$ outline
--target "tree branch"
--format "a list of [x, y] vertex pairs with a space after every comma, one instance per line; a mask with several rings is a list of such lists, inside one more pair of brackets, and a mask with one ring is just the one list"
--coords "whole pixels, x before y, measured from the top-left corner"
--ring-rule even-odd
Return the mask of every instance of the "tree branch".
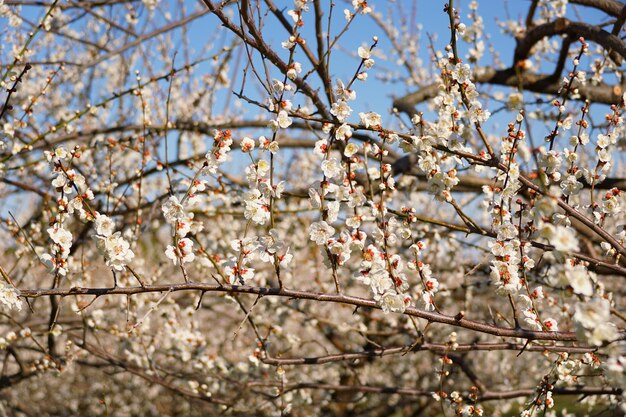
[[[253, 294], [267, 296], [274, 296], [290, 298], [343, 304], [376, 309], [380, 309], [376, 301], [354, 296], [342, 294], [330, 294], [280, 288], [207, 284], [190, 282], [178, 284], [160, 285], [149, 285], [134, 287], [92, 288], [81, 287], [46, 289], [28, 289], [20, 290], [20, 297], [27, 298], [35, 298], [46, 296], [94, 295], [98, 296], [113, 295], [133, 295], [142, 293], [192, 291]], [[569, 341], [578, 341], [576, 334], [572, 332], [551, 332], [504, 328], [455, 316], [426, 311], [410, 307], [405, 310], [404, 315], [421, 318], [433, 322], [441, 323], [502, 337], [509, 337], [533, 340]], [[624, 339], [626, 335], [621, 334], [620, 340]]]

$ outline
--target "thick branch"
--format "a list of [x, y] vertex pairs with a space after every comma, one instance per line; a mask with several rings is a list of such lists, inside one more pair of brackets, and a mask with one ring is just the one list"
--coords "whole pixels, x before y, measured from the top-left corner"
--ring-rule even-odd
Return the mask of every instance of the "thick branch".
[[[553, 75], [525, 73], [518, 77], [514, 69], [496, 70], [492, 68], [477, 68], [474, 72], [473, 79], [474, 83], [498, 85], [516, 88], [520, 87], [524, 90], [553, 96], [558, 94], [562, 88], [561, 80]], [[577, 85], [578, 95], [569, 99], [581, 101], [588, 100], [592, 102], [606, 104], [616, 104], [620, 102], [623, 91], [621, 86], [617, 85], [613, 86], [603, 83], [593, 85]], [[414, 106], [437, 96], [439, 89], [438, 84], [434, 83], [424, 87], [415, 92], [394, 100], [393, 106], [400, 111], [410, 115], [415, 113]]]
[[618, 17], [624, 6], [622, 2], [615, 0], [568, 0], [572, 3], [584, 6], [595, 8], [600, 10], [614, 17]]
[[[546, 37], [566, 34], [575, 39], [581, 36], [600, 45], [608, 51], [613, 51], [621, 56], [622, 59], [626, 57], [626, 44], [619, 37], [596, 26], [581, 22], [574, 22], [564, 18], [559, 18], [552, 22], [546, 23], [535, 27], [526, 32], [522, 38], [518, 38], [514, 56], [514, 64], [528, 57], [533, 46]], [[612, 56], [613, 61], [620, 61], [615, 63], [621, 64], [621, 61]]]

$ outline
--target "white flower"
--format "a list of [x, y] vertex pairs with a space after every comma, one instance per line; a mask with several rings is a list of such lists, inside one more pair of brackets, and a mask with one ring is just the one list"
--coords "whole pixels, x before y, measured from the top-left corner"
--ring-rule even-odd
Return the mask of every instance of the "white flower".
[[245, 285], [247, 281], [254, 277], [254, 269], [238, 265], [236, 257], [231, 257], [224, 262], [224, 270], [228, 279], [229, 284], [234, 285], [240, 284]]
[[5, 123], [3, 126], [3, 130], [6, 135], [11, 138], [14, 137], [14, 133], [15, 131], [14, 127], [12, 123]]
[[358, 56], [363, 59], [369, 59], [371, 55], [371, 51], [369, 47], [364, 47], [362, 46], [358, 48]]
[[545, 322], [543, 323], [548, 331], [558, 331], [558, 324], [556, 320], [552, 318], [549, 318], [543, 321]]
[[565, 119], [560, 122], [560, 124], [565, 130], [569, 130], [571, 127], [573, 120], [574, 119], [570, 116], [567, 116]]
[[577, 324], [585, 328], [592, 328], [603, 322], [609, 321], [610, 317], [610, 304], [608, 300], [597, 297], [583, 303], [577, 303], [575, 309], [574, 319]]
[[509, 94], [508, 99], [506, 105], [511, 109], [517, 109], [521, 107], [523, 103], [523, 95], [520, 93], [516, 93], [514, 92]]
[[570, 284], [575, 293], [578, 294], [589, 296], [593, 295], [593, 285], [588, 272], [586, 268], [582, 265], [579, 264], [572, 267], [570, 262], [566, 260], [566, 274]]
[[519, 275], [517, 265], [500, 261], [492, 261], [490, 276], [494, 284], [498, 285], [498, 292], [506, 294], [515, 294], [521, 289], [523, 285]]
[[293, 259], [293, 255], [290, 253], [290, 249], [288, 247], [285, 253], [286, 254], [280, 255], [279, 254], [278, 258], [281, 268], [287, 268], [290, 263], [291, 263]]
[[338, 140], [343, 140], [348, 139], [352, 137], [352, 129], [349, 125], [345, 124], [343, 124], [337, 128], [335, 132], [335, 138]]
[[55, 260], [54, 259], [51, 255], [47, 253], [43, 253], [39, 258], [40, 262], [44, 265], [49, 273], [53, 273], [56, 268]]
[[341, 164], [334, 158], [330, 158], [322, 161], [322, 170], [327, 178], [333, 178], [337, 176], [341, 173]]
[[67, 183], [67, 179], [64, 173], [60, 172], [61, 173], [58, 173], [57, 177], [53, 179], [51, 183], [53, 187], [57, 189], [64, 188]]
[[312, 208], [316, 209], [321, 207], [321, 197], [318, 191], [313, 188], [309, 188], [308, 192], [309, 194], [309, 204], [310, 204]]
[[307, 5], [308, 0], [294, 0], [294, 6], [297, 10], [308, 11], [309, 9], [308, 3]]
[[353, 90], [347, 89], [344, 84], [339, 78], [336, 82], [335, 93], [338, 99], [348, 101], [357, 99], [356, 98], [356, 92]]
[[557, 171], [561, 165], [561, 158], [559, 154], [555, 151], [550, 151], [540, 156], [541, 158], [539, 162], [540, 167], [545, 169], [546, 173], [550, 174]]
[[346, 225], [354, 229], [359, 228], [361, 224], [362, 217], [358, 215], [352, 215], [354, 216], [349, 216], [346, 220]]
[[370, 288], [374, 294], [381, 294], [388, 290], [392, 288], [392, 281], [390, 277], [388, 272], [383, 268], [376, 267], [376, 269], [372, 269], [368, 275]]
[[515, 225], [509, 222], [505, 222], [504, 224], [500, 225], [497, 229], [497, 239], [501, 241], [510, 240], [508, 239], [513, 239], [518, 236], [518, 231]]
[[295, 80], [302, 69], [301, 64], [297, 62], [294, 62], [290, 67], [288, 71], [287, 72], [287, 77], [291, 80]]
[[117, 232], [112, 235], [106, 237], [96, 236], [98, 239], [98, 246], [100, 250], [104, 252], [106, 263], [106, 265], [118, 271], [122, 271], [127, 264], [134, 258], [134, 254], [130, 247], [129, 243], [122, 237], [120, 232]]
[[10, 285], [0, 282], [0, 302], [10, 310], [14, 308], [19, 311], [22, 307], [22, 301], [19, 299], [20, 291], [16, 288]]
[[366, 203], [367, 199], [362, 191], [358, 190], [354, 190], [356, 191], [350, 193], [348, 197], [348, 206], [351, 208], [360, 207], [364, 205]]
[[608, 300], [596, 297], [586, 302], [576, 303], [575, 312], [573, 317], [578, 337], [595, 346], [600, 346], [603, 342], [614, 340], [618, 333], [616, 327], [610, 321], [610, 304]]
[[112, 219], [105, 215], [97, 214], [95, 220], [96, 229], [96, 233], [102, 236], [110, 236], [113, 232], [115, 227], [115, 223]]
[[330, 113], [337, 117], [338, 120], [342, 122], [346, 120], [350, 115], [352, 113], [352, 109], [350, 108], [345, 100], [341, 99], [332, 104], [332, 107]]
[[337, 220], [340, 208], [340, 202], [338, 201], [328, 201], [327, 204], [326, 208], [327, 212], [327, 220], [332, 223], [333, 222]]
[[615, 386], [626, 390], [626, 356], [611, 356], [604, 362], [602, 367], [609, 381]]
[[479, 101], [475, 100], [470, 103], [470, 107], [466, 114], [472, 123], [479, 122], [485, 122], [491, 115], [489, 111], [482, 109], [482, 105]]
[[177, 248], [171, 245], [168, 245], [165, 253], [166, 257], [173, 261], [174, 265], [177, 265], [180, 259], [181, 264], [186, 263], [192, 262], [195, 258], [195, 254], [193, 252], [193, 243], [189, 238], [184, 238], [179, 240], [177, 244]]
[[66, 159], [68, 156], [69, 155], [67, 151], [64, 147], [59, 147], [55, 149], [53, 154], [50, 156], [54, 156], [58, 158], [59, 159]]
[[318, 156], [323, 157], [328, 151], [328, 141], [325, 139], [321, 139], [317, 141], [316, 140], [313, 153]]
[[269, 145], [268, 146], [268, 150], [271, 152], [269, 153], [275, 154], [278, 152], [279, 148], [279, 146], [278, 141], [271, 141]]
[[612, 159], [612, 153], [607, 149], [602, 149], [598, 151], [598, 157], [599, 161], [606, 163], [610, 162]]
[[279, 239], [278, 232], [274, 229], [270, 229], [268, 236], [260, 238], [258, 247], [259, 255], [262, 261], [267, 262], [271, 259], [266, 255], [274, 255], [284, 247], [284, 243]]
[[186, 220], [182, 220], [177, 222], [176, 227], [176, 233], [179, 237], [183, 237], [187, 235], [191, 230], [192, 223], [190, 221]]
[[571, 174], [566, 176], [564, 180], [561, 181], [560, 186], [563, 191], [564, 195], [574, 195], [578, 194], [583, 187], [582, 183], [578, 182], [576, 176]]
[[326, 221], [322, 221], [318, 222], [315, 222], [310, 225], [309, 230], [310, 236], [310, 240], [314, 241], [317, 245], [321, 245], [326, 244], [329, 238], [335, 234], [335, 230], [332, 226], [328, 225]]
[[47, 231], [52, 240], [57, 244], [64, 250], [68, 251], [72, 245], [72, 241], [73, 239], [72, 234], [68, 231], [58, 226], [52, 227], [47, 229]]
[[611, 215], [615, 215], [619, 214], [621, 210], [621, 206], [619, 201], [616, 195], [612, 195], [611, 193], [607, 193], [605, 197], [602, 202], [602, 210], [603, 212]]
[[257, 166], [256, 168], [259, 176], [261, 177], [265, 177], [269, 171], [271, 167], [270, 163], [266, 160], [262, 159], [258, 161]]
[[356, 154], [357, 153], [359, 149], [358, 145], [357, 145], [352, 142], [349, 142], [344, 149], [344, 155], [349, 158]]
[[279, 113], [276, 121], [277, 121], [279, 127], [285, 129], [289, 127], [292, 123], [292, 119], [289, 117], [287, 112], [283, 110], [282, 109]]
[[585, 333], [585, 337], [587, 342], [592, 345], [596, 346], [600, 346], [605, 342], [613, 341], [618, 337], [619, 333], [616, 327], [613, 323], [606, 322], [602, 322], [596, 326], [592, 329], [588, 329]]
[[244, 137], [241, 142], [240, 145], [243, 152], [249, 152], [253, 150], [255, 146], [255, 141], [252, 139], [248, 137]]
[[170, 196], [168, 200], [162, 205], [162, 209], [164, 216], [166, 220], [169, 224], [173, 224], [177, 221], [181, 221], [187, 218], [184, 207], [180, 204], [176, 196]]
[[598, 134], [597, 139], [597, 145], [599, 148], [603, 148], [603, 149], [609, 146], [612, 142], [611, 137], [610, 135]]
[[262, 194], [258, 189], [252, 189], [250, 192], [246, 193], [244, 198], [245, 206], [244, 215], [246, 219], [250, 219], [257, 224], [263, 225], [270, 220], [270, 216], [269, 207], [266, 200]]
[[360, 9], [362, 14], [367, 14], [372, 12], [372, 8], [367, 5], [367, 0], [352, 0], [352, 4], [354, 7], [355, 12], [359, 10]]
[[203, 170], [203, 174], [216, 174], [219, 166], [219, 162], [213, 152], [208, 152], [205, 156], [205, 164]]
[[379, 298], [379, 304], [384, 313], [394, 312], [403, 313], [406, 309], [408, 302], [411, 302], [407, 295], [399, 294], [386, 293]]
[[294, 36], [290, 36], [288, 40], [286, 41], [281, 42], [281, 46], [285, 49], [290, 49], [294, 47], [296, 43], [296, 37]]
[[157, 7], [158, 3], [158, 0], [142, 0], [143, 3], [145, 7], [149, 10], [153, 10]]
[[363, 125], [367, 128], [381, 126], [382, 122], [381, 116], [377, 113], [373, 112], [360, 112], [359, 115], [362, 126]]
[[571, 229], [566, 227], [561, 226], [557, 226], [554, 230], [554, 235], [549, 238], [550, 243], [555, 246], [555, 250], [569, 252], [578, 251], [579, 247], [578, 240]]
[[470, 65], [459, 63], [452, 69], [452, 78], [460, 84], [466, 83], [470, 81], [471, 73]]

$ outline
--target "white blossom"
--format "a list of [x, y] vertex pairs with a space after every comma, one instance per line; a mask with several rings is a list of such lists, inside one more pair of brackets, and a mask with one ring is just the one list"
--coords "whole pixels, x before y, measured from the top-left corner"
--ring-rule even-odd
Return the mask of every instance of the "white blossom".
[[113, 233], [115, 228], [115, 224], [113, 220], [107, 216], [101, 214], [97, 214], [95, 220], [96, 233], [100, 235], [105, 237], [109, 236]]
[[335, 134], [335, 138], [338, 140], [343, 140], [348, 139], [352, 137], [352, 128], [348, 125], [344, 123], [336, 129]]
[[386, 293], [379, 298], [379, 304], [383, 312], [387, 313], [394, 312], [399, 313], [403, 313], [406, 309], [407, 305], [409, 304], [410, 300], [406, 295], [400, 294]]
[[348, 105], [346, 101], [341, 99], [332, 104], [330, 113], [337, 117], [340, 122], [344, 122], [348, 118], [352, 112], [352, 109]]
[[334, 158], [330, 158], [322, 161], [322, 170], [327, 178], [334, 178], [340, 175], [342, 170], [340, 162]]
[[363, 125], [367, 128], [381, 126], [382, 122], [381, 116], [377, 113], [373, 112], [360, 112], [359, 115], [362, 126]]
[[22, 306], [22, 302], [19, 298], [20, 292], [17, 288], [3, 282], [0, 282], [0, 301], [1, 305], [9, 310], [15, 309], [21, 312]]
[[335, 229], [331, 226], [325, 221], [321, 221], [312, 223], [309, 228], [310, 239], [318, 245], [322, 245], [326, 244], [329, 238], [334, 235]]
[[122, 271], [127, 264], [134, 258], [134, 253], [130, 248], [129, 243], [122, 237], [120, 232], [117, 232], [107, 237], [100, 236], [96, 236], [99, 249], [104, 253], [107, 266], [118, 271]]

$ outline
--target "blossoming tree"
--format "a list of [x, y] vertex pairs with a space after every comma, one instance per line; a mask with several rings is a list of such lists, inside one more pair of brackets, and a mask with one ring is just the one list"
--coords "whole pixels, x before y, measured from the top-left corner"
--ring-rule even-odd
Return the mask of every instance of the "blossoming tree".
[[[5, 415], [215, 415], [520, 416], [623, 415], [626, 362], [624, 293], [626, 274], [626, 147], [623, 28], [626, 6], [617, 0], [573, 0], [516, 2], [522, 17], [487, 23], [480, 10], [492, 3], [440, 1], [420, 14], [421, 2], [249, 1], [159, 2], [155, 0], [68, 1], [0, 0], [0, 218], [1, 222], [0, 403]], [[444, 19], [437, 36], [417, 29], [419, 20]], [[497, 49], [502, 37], [514, 37], [514, 53]], [[394, 94], [393, 103], [384, 106], [385, 89]]]

